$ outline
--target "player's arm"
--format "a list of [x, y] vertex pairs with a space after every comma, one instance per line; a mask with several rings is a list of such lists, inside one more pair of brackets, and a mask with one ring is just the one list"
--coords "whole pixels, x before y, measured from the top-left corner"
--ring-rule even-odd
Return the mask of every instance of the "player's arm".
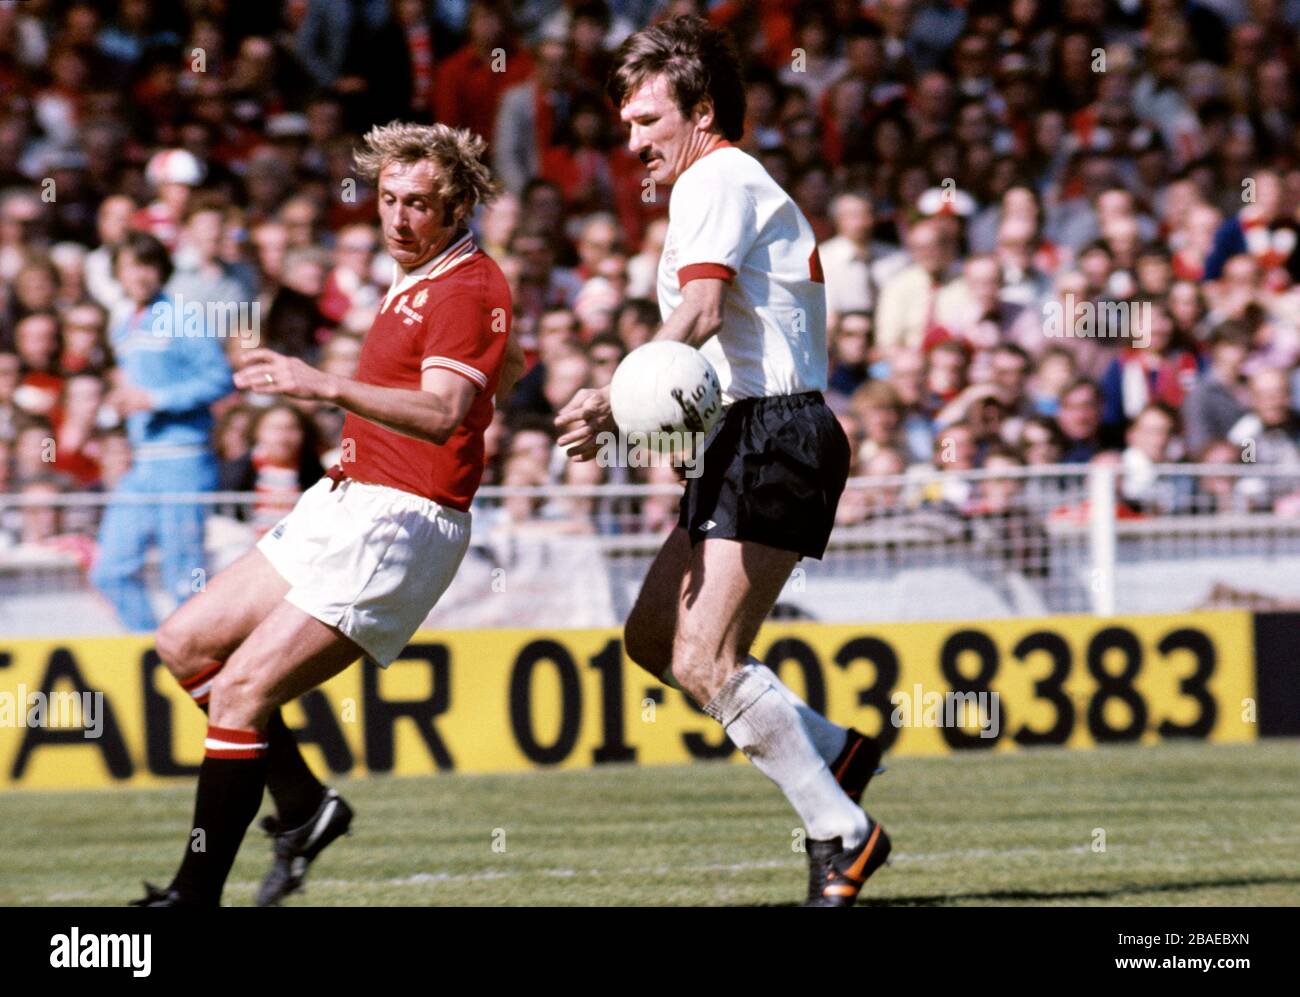
[[[728, 281], [719, 277], [700, 277], [691, 280], [682, 287], [682, 303], [672, 313], [653, 338], [681, 342], [699, 348], [721, 329], [725, 294]], [[614, 430], [608, 386], [598, 389], [581, 389], [559, 413], [555, 421], [560, 434], [557, 444], [578, 461], [590, 459], [599, 449], [599, 434]]]
[[698, 348], [719, 331], [722, 325], [725, 293], [729, 282], [719, 277], [699, 277], [689, 281], [681, 288], [682, 302], [662, 325], [653, 339], [683, 342]]
[[463, 420], [480, 387], [458, 372], [440, 367], [431, 367], [422, 371], [420, 389], [391, 388], [367, 383], [319, 371], [299, 359], [281, 355], [267, 349], [248, 350], [244, 365], [235, 375], [236, 386], [262, 394], [281, 394], [331, 403], [404, 435], [438, 444], [444, 444]]

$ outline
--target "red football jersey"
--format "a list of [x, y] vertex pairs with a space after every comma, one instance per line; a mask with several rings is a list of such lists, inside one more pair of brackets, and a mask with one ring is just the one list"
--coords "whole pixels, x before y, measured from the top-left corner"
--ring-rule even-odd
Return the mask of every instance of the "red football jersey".
[[354, 480], [385, 485], [425, 497], [452, 508], [467, 511], [481, 480], [484, 466], [484, 432], [493, 417], [493, 404], [510, 329], [512, 306], [507, 281], [495, 262], [465, 236], [413, 273], [402, 276], [389, 293], [362, 346], [356, 378], [366, 384], [420, 390], [422, 370], [435, 367], [451, 370], [472, 382], [479, 389], [463, 421], [443, 446], [406, 436], [350, 412], [341, 430], [345, 457], [342, 468]]

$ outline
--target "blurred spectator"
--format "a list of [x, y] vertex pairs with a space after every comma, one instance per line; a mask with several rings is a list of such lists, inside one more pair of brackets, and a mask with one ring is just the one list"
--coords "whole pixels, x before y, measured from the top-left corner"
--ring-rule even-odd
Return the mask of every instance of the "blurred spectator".
[[1201, 453], [1212, 441], [1225, 439], [1231, 429], [1246, 412], [1246, 393], [1242, 379], [1243, 365], [1249, 351], [1249, 332], [1238, 324], [1225, 324], [1215, 331], [1209, 341], [1209, 363], [1202, 377], [1188, 392], [1182, 407], [1185, 441], [1190, 453]]
[[30, 313], [18, 322], [15, 329], [15, 349], [21, 365], [19, 386], [13, 397], [18, 406], [31, 413], [42, 415], [50, 414], [56, 405], [63, 388], [63, 378], [59, 370], [58, 361], [62, 350], [58, 316], [52, 310]]
[[88, 254], [84, 266], [87, 287], [90, 293], [100, 305], [115, 315], [118, 309], [127, 304], [125, 294], [113, 274], [113, 256], [117, 247], [125, 237], [136, 208], [135, 202], [127, 195], [112, 195], [103, 200], [97, 214], [97, 226], [99, 245]]
[[102, 377], [109, 370], [111, 363], [106, 334], [108, 317], [104, 309], [93, 301], [85, 301], [68, 309], [64, 314], [62, 351], [58, 366], [65, 375], [87, 374]]
[[956, 246], [951, 227], [941, 217], [917, 223], [908, 233], [907, 246], [912, 262], [883, 283], [876, 311], [876, 344], [883, 349], [902, 346], [912, 349], [919, 348], [933, 322], [940, 286], [956, 276]]
[[903, 423], [904, 407], [897, 391], [888, 383], [880, 381], [871, 381], [857, 389], [851, 399], [851, 410], [859, 425], [861, 440], [854, 454], [855, 460], [865, 463], [881, 450], [904, 451], [906, 446], [903, 436]]
[[1177, 433], [1179, 426], [1177, 412], [1163, 403], [1153, 402], [1143, 409], [1133, 421], [1126, 434], [1127, 445], [1122, 454], [1122, 477], [1121, 494], [1136, 509], [1154, 512], [1180, 511], [1187, 505], [1182, 500], [1185, 492], [1190, 492], [1191, 482], [1187, 479], [1159, 477], [1154, 466], [1171, 462], [1176, 458]]
[[838, 196], [831, 202], [831, 216], [836, 234], [817, 247], [826, 282], [827, 306], [830, 313], [840, 314], [853, 311], [870, 313], [876, 302], [880, 285], [907, 263], [906, 257], [894, 245], [874, 239], [874, 211], [870, 198], [862, 193], [849, 192]]
[[509, 5], [495, 0], [473, 0], [469, 7], [467, 40], [464, 46], [444, 60], [438, 68], [434, 91], [434, 116], [437, 121], [457, 127], [466, 127], [485, 137], [493, 136], [498, 107], [506, 90], [530, 77], [534, 70], [533, 58], [513, 37], [510, 22]]
[[1290, 381], [1284, 371], [1266, 367], [1254, 374], [1249, 381], [1249, 412], [1241, 417], [1229, 430], [1227, 438], [1242, 449], [1242, 461], [1268, 466], [1300, 466], [1300, 419], [1292, 409]]
[[1057, 425], [1065, 441], [1065, 449], [1061, 457], [1062, 463], [1089, 463], [1101, 450], [1101, 394], [1097, 384], [1084, 378], [1076, 380], [1066, 387], [1060, 398], [1060, 405], [1056, 415]]
[[504, 91], [498, 111], [493, 147], [493, 168], [506, 190], [515, 195], [521, 195], [529, 179], [540, 174], [542, 153], [555, 144], [557, 133], [567, 125], [574, 88], [568, 46], [564, 39], [542, 38], [533, 50], [537, 70], [529, 78]]
[[869, 376], [869, 357], [872, 347], [872, 323], [870, 313], [866, 311], [847, 311], [837, 315], [830, 324], [829, 334], [830, 350], [830, 372], [828, 380], [829, 391], [846, 396], [851, 395]]
[[1282, 188], [1279, 176], [1272, 170], [1261, 170], [1244, 182], [1242, 199], [1248, 202], [1237, 214], [1223, 222], [1214, 237], [1214, 243], [1205, 261], [1205, 279], [1214, 280], [1220, 277], [1228, 260], [1239, 255], [1249, 255], [1257, 262], [1266, 282], [1274, 287], [1284, 286], [1300, 276], [1300, 243], [1295, 222], [1282, 214]]
[[1054, 417], [1059, 410], [1062, 395], [1066, 388], [1075, 381], [1079, 373], [1076, 361], [1070, 350], [1064, 347], [1048, 347], [1038, 358], [1029, 386], [1029, 396], [1035, 412]]
[[1044, 466], [1053, 465], [1061, 462], [1065, 452], [1065, 440], [1056, 422], [1048, 416], [1036, 415], [1025, 421], [1019, 436], [1022, 459], [1027, 466]]
[[[292, 264], [295, 260], [290, 254], [289, 231], [279, 222], [266, 222], [256, 228], [253, 234], [261, 280], [261, 291], [258, 297], [260, 324], [259, 345], [296, 356], [314, 359], [318, 334], [328, 324], [312, 295], [293, 285]], [[315, 289], [318, 295], [324, 291], [321, 285]]]
[[[548, 369], [563, 357], [579, 352], [581, 344], [577, 319], [570, 309], [562, 307], [548, 311], [542, 316], [537, 330], [535, 354], [538, 360], [521, 379], [511, 396], [510, 407], [513, 411], [547, 415], [554, 414], [558, 409], [546, 395], [545, 388], [548, 378]], [[561, 407], [568, 399], [559, 402]]]
[[649, 341], [658, 328], [659, 322], [659, 309], [653, 302], [637, 298], [628, 298], [615, 315], [615, 331], [629, 352]]
[[48, 474], [57, 454], [53, 425], [46, 417], [26, 415], [18, 425], [13, 448], [13, 477], [18, 484]]
[[1103, 399], [1103, 425], [1118, 432], [1152, 402], [1159, 402], [1176, 410], [1181, 407], [1189, 389], [1196, 383], [1201, 364], [1191, 344], [1176, 341], [1173, 321], [1162, 304], [1136, 303], [1137, 314], [1148, 313], [1150, 318], [1129, 319], [1147, 326], [1148, 343], [1126, 348], [1110, 363], [1101, 379]]
[[521, 327], [521, 336], [538, 332], [538, 324], [546, 310], [572, 307], [582, 283], [572, 271], [557, 266], [556, 251], [552, 233], [539, 227], [530, 227], [518, 230], [511, 242], [510, 254], [518, 259], [520, 267], [517, 280], [514, 302], [517, 325]]
[[326, 278], [318, 306], [324, 318], [332, 323], [341, 324], [355, 315], [357, 326], [368, 327], [379, 307], [380, 293], [370, 280], [372, 261], [377, 249], [378, 239], [373, 227], [362, 224], [353, 224], [340, 229], [334, 248], [333, 265]]
[[99, 377], [91, 374], [77, 374], [66, 380], [55, 426], [56, 457], [53, 463], [54, 469], [70, 478], [80, 487], [87, 488], [99, 484], [101, 473], [99, 463], [94, 454], [94, 437], [98, 430], [115, 419], [113, 413], [105, 407], [105, 384]]
[[[861, 485], [851, 484], [847, 486], [837, 510], [836, 521], [837, 526], [857, 525], [877, 515], [886, 515], [896, 512], [900, 503], [901, 490], [900, 484], [869, 481]], [[899, 451], [891, 448], [882, 448], [855, 467], [853, 477], [862, 476], [868, 478], [900, 478], [906, 469], [905, 459]]]
[[[226, 409], [216, 423], [213, 432], [213, 448], [220, 467], [219, 479], [227, 482], [233, 475], [226, 470], [228, 466], [246, 464], [251, 445], [252, 425], [258, 410], [246, 405], [236, 405]], [[221, 490], [227, 489], [222, 485]]]
[[927, 411], [934, 413], [958, 397], [968, 384], [969, 365], [971, 360], [971, 351], [962, 341], [946, 339], [940, 341], [928, 352], [926, 365], [924, 406]]
[[[214, 303], [231, 303], [250, 302], [255, 296], [255, 274], [247, 264], [230, 264], [220, 257], [226, 220], [224, 202], [213, 196], [200, 196], [189, 201], [174, 260], [175, 268], [166, 288], [166, 294], [183, 302]], [[240, 330], [230, 329], [229, 335]]]
[[134, 228], [156, 236], [170, 251], [176, 248], [192, 191], [202, 183], [206, 172], [202, 164], [188, 151], [181, 148], [160, 151], [151, 158], [146, 169], [146, 176], [152, 189], [156, 194], [156, 199], [137, 211], [131, 221]]
[[[298, 408], [287, 402], [280, 402], [258, 411], [248, 426], [244, 453], [220, 462], [218, 491], [256, 492], [257, 497], [251, 510], [251, 521], [257, 535], [263, 535], [291, 510], [300, 495], [323, 475], [315, 424]], [[239, 518], [244, 518], [242, 507]]]
[[609, 384], [617, 367], [627, 352], [619, 338], [611, 332], [594, 337], [587, 345], [586, 356], [589, 373], [590, 386], [597, 388], [605, 387]]
[[971, 500], [974, 489], [973, 482], [950, 473], [976, 469], [978, 453], [978, 437], [974, 427], [965, 423], [957, 423], [945, 428], [935, 435], [932, 464], [933, 468], [943, 473], [937, 478], [930, 479], [923, 488], [922, 497], [926, 504], [942, 505], [953, 511], [964, 509]]
[[910, 463], [926, 462], [930, 460], [933, 430], [925, 404], [926, 362], [918, 350], [897, 349], [890, 354], [886, 366], [886, 376], [889, 384], [895, 391], [902, 408], [902, 429], [905, 445], [903, 449]]
[[[1206, 475], [1195, 478], [1198, 496], [1194, 511], [1200, 514], [1209, 515], [1219, 513], [1239, 513], [1249, 511], [1248, 489], [1242, 489], [1243, 479], [1237, 475]], [[1206, 465], [1242, 467], [1240, 447], [1224, 439], [1210, 442], [1200, 454], [1199, 464]]]
[[995, 256], [984, 255], [968, 257], [963, 265], [961, 276], [940, 289], [936, 296], [933, 322], [947, 335], [966, 343], [975, 351], [989, 351], [1002, 342], [1023, 307], [1002, 299], [1002, 267]]
[[561, 189], [567, 210], [576, 215], [599, 211], [617, 211], [618, 221], [611, 234], [612, 242], [625, 238], [633, 244], [639, 243], [645, 217], [643, 195], [644, 166], [615, 135], [603, 97], [587, 93], [570, 99], [567, 121], [541, 156], [539, 173]]
[[[133, 452], [133, 469], [115, 486], [114, 497], [208, 491], [217, 486], [217, 465], [208, 444], [213, 422], [209, 406], [232, 390], [231, 375], [220, 344], [205, 327], [203, 337], [180, 337], [184, 319], [162, 290], [173, 269], [166, 248], [156, 239], [144, 233], [131, 233], [118, 249], [116, 275], [136, 310], [113, 334], [113, 348], [121, 373], [108, 401], [125, 418]], [[99, 552], [91, 579], [112, 602], [125, 626], [132, 631], [152, 631], [157, 621], [142, 578], [146, 553], [153, 544], [159, 548], [165, 592], [180, 603], [200, 586], [207, 565], [203, 545], [206, 509], [203, 505], [169, 502], [154, 504], [113, 504], [106, 509], [99, 536]]]

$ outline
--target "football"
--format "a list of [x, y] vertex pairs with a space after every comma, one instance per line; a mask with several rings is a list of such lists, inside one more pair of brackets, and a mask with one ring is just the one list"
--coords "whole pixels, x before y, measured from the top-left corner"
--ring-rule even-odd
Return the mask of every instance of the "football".
[[620, 429], [627, 434], [672, 433], [676, 432], [707, 433], [718, 420], [722, 409], [720, 382], [712, 366], [699, 350], [684, 343], [668, 341], [658, 341], [644, 344], [627, 355], [617, 368], [611, 383], [610, 399], [613, 416]]

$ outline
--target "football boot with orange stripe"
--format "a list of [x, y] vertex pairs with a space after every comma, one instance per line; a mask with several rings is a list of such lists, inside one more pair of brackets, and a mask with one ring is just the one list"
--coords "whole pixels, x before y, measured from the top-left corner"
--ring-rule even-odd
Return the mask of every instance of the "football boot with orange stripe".
[[867, 836], [858, 848], [844, 849], [840, 838], [825, 841], [813, 840], [807, 841], [810, 866], [809, 897], [802, 906], [811, 907], [852, 907], [866, 881], [888, 858], [892, 845], [882, 825], [871, 819]]

